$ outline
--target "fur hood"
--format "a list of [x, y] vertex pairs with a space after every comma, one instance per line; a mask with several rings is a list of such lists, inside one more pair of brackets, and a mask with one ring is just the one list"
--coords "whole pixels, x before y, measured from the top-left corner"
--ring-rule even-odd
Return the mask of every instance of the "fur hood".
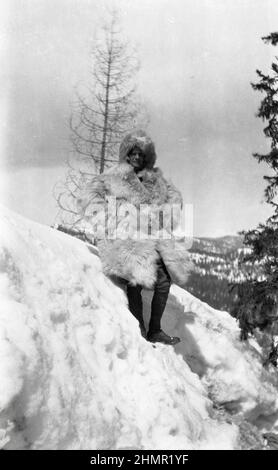
[[121, 163], [126, 161], [127, 156], [134, 147], [137, 147], [141, 149], [144, 155], [145, 159], [145, 169], [152, 169], [156, 161], [156, 156], [155, 147], [153, 142], [149, 136], [142, 130], [138, 130], [125, 136], [120, 146], [119, 155], [119, 160]]

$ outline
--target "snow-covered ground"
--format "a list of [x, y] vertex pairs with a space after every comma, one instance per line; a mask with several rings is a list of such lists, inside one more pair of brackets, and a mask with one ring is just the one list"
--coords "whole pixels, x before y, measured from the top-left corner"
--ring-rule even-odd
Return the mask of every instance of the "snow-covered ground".
[[[278, 411], [277, 388], [277, 372], [272, 366], [266, 371], [261, 364], [261, 352], [257, 343], [240, 343], [237, 323], [228, 314], [216, 311], [176, 286], [172, 286], [163, 322], [168, 332], [182, 336], [182, 342], [174, 348], [158, 344], [155, 348], [141, 337], [137, 323], [128, 310], [125, 293], [103, 275], [100, 261], [82, 242], [62, 233], [30, 221], [1, 208], [0, 258], [0, 447], [7, 449], [225, 449], [254, 448], [262, 445], [261, 434], [263, 430], [274, 431]], [[151, 292], [144, 292], [144, 303], [147, 316]]]

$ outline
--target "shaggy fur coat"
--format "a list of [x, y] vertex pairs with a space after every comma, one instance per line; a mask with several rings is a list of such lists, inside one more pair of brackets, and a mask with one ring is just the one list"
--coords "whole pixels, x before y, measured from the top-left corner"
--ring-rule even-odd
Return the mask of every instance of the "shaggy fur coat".
[[[171, 232], [171, 238], [167, 239], [158, 238], [152, 239], [139, 237], [136, 229], [131, 234], [126, 228], [130, 222], [129, 215], [126, 211], [126, 202], [139, 209], [143, 203], [148, 211], [151, 206], [151, 211], [160, 212], [165, 204], [182, 204], [182, 197], [180, 192], [168, 181], [164, 177], [161, 170], [154, 166], [156, 156], [153, 142], [143, 131], [136, 134], [126, 136], [120, 147], [120, 156], [119, 163], [95, 178], [89, 185], [86, 200], [83, 204], [87, 219], [91, 216], [91, 220], [96, 224], [99, 213], [95, 214], [94, 209], [96, 203], [101, 205], [106, 211], [109, 199], [115, 201], [115, 211], [109, 212], [109, 238], [107, 232], [97, 236], [97, 242], [104, 273], [109, 276], [122, 278], [128, 280], [133, 286], [138, 284], [152, 290], [156, 281], [157, 261], [161, 255], [173, 282], [183, 287], [187, 280], [188, 274], [191, 269], [188, 253], [183, 239], [177, 239]], [[144, 164], [144, 169], [137, 173], [127, 161], [127, 156], [134, 146], [141, 148], [145, 157]], [[175, 219], [170, 227], [175, 229]], [[103, 219], [99, 223], [105, 223]]]

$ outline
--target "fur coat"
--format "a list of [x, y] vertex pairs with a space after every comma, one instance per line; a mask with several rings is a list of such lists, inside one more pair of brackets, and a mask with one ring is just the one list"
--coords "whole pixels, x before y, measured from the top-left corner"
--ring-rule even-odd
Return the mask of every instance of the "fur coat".
[[[126, 136], [121, 145], [119, 162], [97, 177], [90, 183], [87, 191], [86, 200], [83, 206], [87, 220], [91, 220], [95, 228], [101, 229], [96, 232], [96, 238], [104, 273], [109, 276], [122, 278], [134, 285], [139, 284], [148, 289], [153, 289], [156, 279], [157, 261], [161, 255], [173, 282], [183, 287], [186, 282], [191, 266], [184, 239], [174, 235], [179, 223], [172, 215], [171, 228], [166, 238], [162, 238], [157, 235], [150, 237], [150, 217], [155, 217], [158, 229], [163, 228], [161, 212], [173, 204], [182, 205], [182, 197], [180, 192], [168, 181], [164, 177], [161, 170], [154, 166], [156, 156], [153, 141], [142, 131], [138, 133]], [[136, 174], [133, 168], [126, 160], [129, 153], [135, 145], [141, 148], [145, 157], [143, 170]], [[139, 223], [146, 214], [146, 224]], [[129, 213], [135, 210], [135, 214], [132, 220]]]

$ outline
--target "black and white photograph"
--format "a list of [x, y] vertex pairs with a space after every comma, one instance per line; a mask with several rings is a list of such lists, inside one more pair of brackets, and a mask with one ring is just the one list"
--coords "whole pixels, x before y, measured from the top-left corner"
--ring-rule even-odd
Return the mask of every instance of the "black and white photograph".
[[[123, 467], [128, 464], [189, 465], [192, 451], [278, 451], [278, 1], [272, 0], [0, 0], [0, 451], [91, 451], [87, 464]], [[12, 454], [0, 452], [0, 460]]]

